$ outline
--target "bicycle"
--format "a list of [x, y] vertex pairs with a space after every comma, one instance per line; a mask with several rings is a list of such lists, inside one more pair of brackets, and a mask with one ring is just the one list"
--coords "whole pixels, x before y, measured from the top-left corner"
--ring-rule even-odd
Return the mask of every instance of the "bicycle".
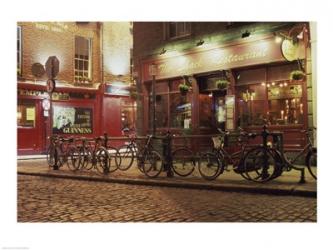
[[61, 157], [61, 151], [60, 147], [61, 143], [61, 139], [59, 136], [55, 135], [52, 136], [48, 138], [50, 139], [50, 144], [48, 148], [46, 156], [48, 165], [51, 169], [52, 166], [55, 170], [56, 169], [60, 168], [63, 164]]
[[[230, 132], [225, 132], [218, 128], [220, 135], [216, 137], [212, 137], [213, 144], [213, 148], [212, 152], [207, 152], [200, 155], [199, 164], [198, 169], [200, 174], [204, 179], [209, 180], [215, 180], [219, 176], [225, 171], [229, 171], [228, 167], [231, 163], [232, 170], [236, 173], [241, 175], [244, 179], [248, 179], [244, 172], [244, 157], [249, 148], [248, 141], [249, 139], [254, 138], [254, 134], [245, 132], [242, 129], [237, 140], [238, 144], [241, 148], [240, 150], [233, 153], [228, 152], [225, 147], [225, 143], [230, 135]], [[253, 170], [254, 171], [258, 170], [255, 167]]]
[[[119, 159], [119, 164], [118, 169], [124, 171], [128, 170], [133, 164], [135, 158], [138, 153], [138, 146], [136, 142], [138, 138], [137, 137], [135, 134], [130, 134], [129, 136], [128, 134], [129, 142], [129, 143], [124, 145], [119, 148], [118, 149], [119, 155], [120, 161]], [[139, 172], [143, 172], [143, 170], [142, 168], [138, 166], [138, 169], [141, 171]]]
[[176, 137], [175, 135], [171, 135], [170, 131], [167, 131], [165, 139], [166, 141], [167, 147], [166, 158], [167, 165], [170, 166], [173, 171], [173, 172], [182, 177], [184, 177], [188, 176], [193, 173], [196, 163], [194, 155], [192, 150], [185, 146], [179, 147], [173, 150], [171, 150], [172, 146], [171, 147], [173, 138], [177, 138]]
[[152, 144], [152, 140], [153, 136], [148, 134], [146, 142], [142, 150], [142, 152], [138, 151], [136, 155], [139, 169], [141, 168], [146, 176], [150, 178], [155, 178], [162, 172], [164, 164], [164, 161], [161, 155], [153, 148]]
[[[293, 164], [303, 155], [305, 156], [305, 164], [309, 170], [310, 174], [316, 179], [316, 159], [317, 151], [315, 147], [313, 147], [310, 136], [308, 131], [304, 131], [307, 136], [308, 142], [301, 152], [297, 154], [295, 158], [289, 159], [285, 156], [284, 151], [275, 147], [269, 147], [268, 142], [268, 136], [273, 136], [273, 141], [278, 145], [283, 145], [281, 133], [272, 132], [272, 133], [267, 130], [267, 125], [264, 125], [261, 135], [263, 139], [263, 144], [250, 150], [245, 157], [244, 162], [244, 166], [246, 175], [251, 181], [258, 182], [265, 182], [276, 178], [282, 175], [283, 171], [289, 171], [293, 169], [301, 171], [301, 183], [305, 182], [304, 177], [304, 168], [297, 167]], [[248, 171], [255, 166], [260, 170], [255, 172]]]
[[302, 149], [295, 157], [291, 158], [289, 158], [286, 156], [284, 151], [278, 151], [277, 153], [282, 160], [283, 170], [288, 171], [292, 169], [296, 169], [297, 170], [302, 171], [301, 181], [299, 182], [305, 182], [303, 174], [304, 168], [295, 166], [295, 162], [302, 157], [304, 157], [305, 161], [305, 165], [307, 168], [311, 176], [316, 180], [317, 178], [317, 148], [313, 146], [312, 140], [310, 135], [311, 131], [315, 135], [316, 128], [315, 127], [307, 130], [303, 130], [300, 132], [305, 133], [307, 139], [307, 143], [306, 144]]
[[117, 169], [111, 169], [110, 166], [111, 159], [110, 155], [108, 151], [105, 147], [102, 146], [102, 137], [98, 137], [93, 141], [96, 142], [92, 145], [87, 138], [82, 138], [82, 144], [79, 148], [79, 160], [80, 164], [78, 164], [78, 168], [74, 170], [82, 169], [86, 169], [88, 170], [95, 169], [101, 174], [107, 174], [107, 173], [115, 171]]
[[62, 164], [62, 165], [66, 163], [67, 167], [71, 170], [73, 171], [78, 168], [80, 163], [79, 158], [79, 152], [78, 148], [76, 144], [76, 139], [71, 137], [72, 138], [65, 139], [61, 139], [62, 143], [60, 145], [61, 154], [60, 157]]

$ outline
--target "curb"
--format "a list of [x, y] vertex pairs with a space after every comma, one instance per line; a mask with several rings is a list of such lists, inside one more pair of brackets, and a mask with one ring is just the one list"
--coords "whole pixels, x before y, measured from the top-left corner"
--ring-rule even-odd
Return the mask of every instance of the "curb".
[[144, 185], [165, 187], [180, 188], [194, 189], [209, 190], [221, 191], [234, 192], [239, 192], [260, 194], [275, 195], [289, 195], [306, 197], [317, 198], [317, 191], [302, 190], [298, 190], [294, 188], [287, 189], [275, 188], [271, 188], [267, 187], [263, 188], [256, 186], [255, 187], [245, 186], [228, 185], [218, 184], [195, 183], [185, 182], [175, 182], [165, 181], [150, 179], [149, 180], [120, 178], [107, 178], [91, 176], [69, 175], [63, 175], [47, 173], [35, 173], [20, 171], [17, 172], [18, 175], [41, 176], [42, 177], [70, 179], [88, 181], [96, 181], [100, 182], [113, 183], [135, 185]]

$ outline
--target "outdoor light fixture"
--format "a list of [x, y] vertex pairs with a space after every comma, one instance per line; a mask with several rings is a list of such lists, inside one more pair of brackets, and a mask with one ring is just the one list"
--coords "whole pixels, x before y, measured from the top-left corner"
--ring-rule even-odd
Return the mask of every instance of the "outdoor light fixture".
[[243, 32], [241, 37], [244, 38], [251, 36], [250, 35], [250, 33], [247, 29], [244, 33]]
[[200, 39], [201, 40], [197, 42], [196, 45], [196, 46], [200, 46], [204, 44], [204, 40]]
[[158, 54], [162, 55], [166, 53], [166, 52], [165, 48], [162, 48], [161, 52]]
[[281, 43], [282, 41], [282, 37], [280, 36], [275, 36], [275, 42], [277, 43]]
[[261, 84], [262, 86], [266, 86], [265, 82], [262, 82]]

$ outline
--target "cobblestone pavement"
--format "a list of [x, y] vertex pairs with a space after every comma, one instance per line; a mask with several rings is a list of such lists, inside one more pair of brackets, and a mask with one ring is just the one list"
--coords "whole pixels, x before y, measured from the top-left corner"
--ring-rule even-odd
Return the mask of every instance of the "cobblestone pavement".
[[305, 222], [316, 222], [317, 212], [316, 199], [303, 197], [287, 196], [261, 195], [229, 192], [175, 188], [131, 185], [86, 181], [18, 175], [18, 211], [17, 218], [18, 222]]

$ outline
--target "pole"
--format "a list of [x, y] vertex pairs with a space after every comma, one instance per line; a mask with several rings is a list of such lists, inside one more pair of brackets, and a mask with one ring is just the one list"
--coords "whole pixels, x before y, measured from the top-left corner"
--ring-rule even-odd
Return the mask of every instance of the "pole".
[[153, 106], [152, 108], [153, 112], [153, 136], [157, 135], [156, 134], [156, 101], [155, 84], [155, 74], [153, 74], [152, 79], [152, 90]]

